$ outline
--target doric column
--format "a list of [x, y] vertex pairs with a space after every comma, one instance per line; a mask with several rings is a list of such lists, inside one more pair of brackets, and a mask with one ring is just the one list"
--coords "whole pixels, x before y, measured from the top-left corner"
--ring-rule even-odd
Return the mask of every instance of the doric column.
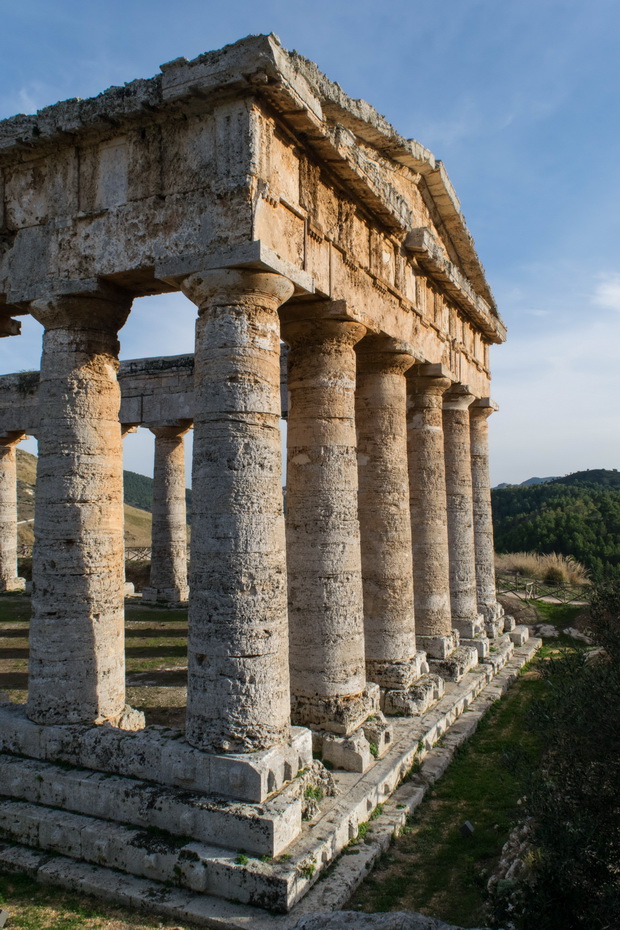
[[293, 284], [279, 274], [239, 270], [220, 270], [190, 275], [180, 282], [183, 291], [199, 308], [196, 331], [192, 530], [188, 653], [189, 669], [186, 737], [193, 746], [212, 752], [254, 752], [286, 741], [290, 731], [285, 545], [280, 427], [280, 328], [277, 308], [293, 294]]
[[478, 611], [476, 587], [476, 565], [474, 541], [469, 407], [475, 398], [465, 385], [455, 384], [443, 396], [443, 419], [445, 454], [446, 484], [452, 625], [459, 631], [461, 639], [478, 637], [484, 630], [484, 619]]
[[[329, 316], [331, 305], [312, 305], [304, 309], [290, 308], [283, 316], [283, 338], [289, 346], [288, 365], [287, 544], [289, 587], [290, 656], [293, 719], [299, 723], [347, 736], [365, 720], [374, 705], [366, 687], [360, 541], [357, 505], [357, 472], [355, 418], [356, 359], [354, 346], [366, 333], [364, 325]], [[376, 703], [378, 688], [371, 689]]]
[[188, 600], [187, 567], [187, 533], [184, 437], [189, 428], [188, 424], [175, 426], [153, 426], [149, 427], [155, 438], [150, 586], [143, 589], [142, 600], [176, 603]]
[[488, 435], [488, 417], [499, 407], [488, 398], [481, 398], [470, 407], [470, 425], [473, 511], [478, 609], [484, 616], [487, 626], [487, 631], [491, 636], [500, 631], [503, 608], [497, 603], [495, 580], [494, 545], [489, 468]]
[[408, 379], [408, 441], [416, 624], [418, 646], [434, 658], [442, 659], [451, 653], [458, 641], [452, 630], [450, 597], [449, 562], [442, 406], [443, 393], [452, 385], [442, 364], [424, 364], [411, 368]]
[[411, 525], [407, 452], [406, 395], [405, 373], [415, 362], [403, 343], [385, 336], [368, 336], [356, 345], [357, 364], [356, 419], [358, 451], [357, 455], [359, 487], [358, 500], [361, 541], [366, 665], [367, 678], [385, 689], [407, 689], [420, 674], [425, 655], [416, 653], [411, 545]]
[[24, 590], [26, 580], [18, 577], [17, 566], [17, 489], [16, 448], [20, 441], [25, 438], [25, 433], [8, 433], [0, 439], [0, 591], [4, 592]]
[[123, 516], [121, 431], [119, 422], [120, 392], [118, 381], [118, 329], [125, 323], [131, 300], [119, 291], [110, 290], [33, 302], [31, 312], [45, 327], [38, 402], [43, 412], [38, 438], [37, 492], [33, 562], [33, 617], [30, 629], [30, 651], [28, 713], [31, 719], [44, 723], [110, 722], [132, 729], [144, 722], [141, 714], [125, 712]]

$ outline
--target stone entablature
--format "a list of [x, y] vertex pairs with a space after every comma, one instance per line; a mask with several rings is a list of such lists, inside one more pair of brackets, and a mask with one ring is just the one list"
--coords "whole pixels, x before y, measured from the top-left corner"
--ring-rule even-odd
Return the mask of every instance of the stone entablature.
[[[489, 347], [506, 335], [445, 168], [417, 143], [403, 138], [364, 102], [350, 99], [306, 60], [281, 48], [276, 36], [257, 36], [194, 59], [164, 64], [161, 76], [0, 122], [0, 335], [18, 335], [17, 315], [31, 313], [44, 327], [41, 372], [0, 378], [0, 438], [4, 449], [0, 501], [0, 589], [16, 589], [14, 446], [28, 431], [37, 436], [39, 450], [28, 704], [0, 709], [0, 767], [12, 779], [0, 802], [0, 836], [92, 864], [282, 910], [290, 908], [406, 775], [421, 744], [431, 745], [509, 658], [512, 648], [495, 595], [488, 469]], [[124, 704], [122, 436], [141, 424], [155, 433], [154, 540], [149, 600], [182, 601], [189, 592], [187, 721], [184, 733], [145, 728], [143, 715]], [[119, 363], [119, 335], [136, 297], [179, 290], [196, 306], [196, 350], [190, 355]], [[183, 436], [194, 425], [191, 566], [187, 581]], [[156, 863], [133, 827], [167, 831], [171, 841]], [[254, 864], [233, 852], [246, 849], [269, 857], [291, 848], [291, 863]], [[280, 417], [288, 414], [286, 517], [283, 508]], [[66, 812], [59, 832], [48, 833], [58, 807]], [[313, 800], [321, 788], [330, 796], [322, 812]], [[340, 771], [335, 781], [311, 751]], [[67, 761], [78, 768], [76, 776], [58, 774]], [[303, 828], [302, 815], [321, 827]]]

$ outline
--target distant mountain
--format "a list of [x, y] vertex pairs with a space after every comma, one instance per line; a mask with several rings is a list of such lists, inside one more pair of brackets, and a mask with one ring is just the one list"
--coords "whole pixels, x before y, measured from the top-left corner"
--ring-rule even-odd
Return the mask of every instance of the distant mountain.
[[541, 553], [555, 552], [574, 557], [584, 564], [594, 578], [620, 574], [620, 474], [617, 470], [593, 469], [535, 483], [531, 481], [518, 486], [510, 485], [492, 491], [495, 544], [498, 552], [535, 551]]
[[536, 477], [532, 477], [517, 485], [513, 485], [509, 483], [500, 483], [493, 489], [501, 489], [509, 487], [524, 487], [547, 483], [558, 479], [554, 477], [548, 477], [542, 478]]

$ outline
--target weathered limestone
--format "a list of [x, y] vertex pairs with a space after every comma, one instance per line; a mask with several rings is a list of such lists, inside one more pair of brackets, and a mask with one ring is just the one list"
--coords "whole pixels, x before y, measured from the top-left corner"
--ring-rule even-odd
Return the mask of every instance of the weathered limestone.
[[[46, 326], [43, 371], [0, 377], [0, 436], [33, 432], [41, 441], [29, 708], [8, 702], [0, 706], [0, 851], [3, 867], [28, 868], [44, 879], [157, 906], [169, 916], [221, 926], [265, 925], [263, 908], [289, 910], [372, 816], [373, 823], [424, 746], [429, 748], [489, 683], [516, 647], [507, 635], [478, 666], [475, 647], [459, 645], [459, 629], [475, 634], [477, 606], [471, 600], [471, 525], [457, 503], [467, 496], [462, 417], [452, 433], [446, 409], [448, 484], [456, 515], [448, 523], [441, 398], [449, 384], [464, 383], [477, 398], [489, 394], [489, 345], [504, 341], [505, 330], [445, 169], [421, 144], [405, 139], [364, 101], [353, 100], [301, 56], [284, 50], [275, 36], [251, 36], [219, 51], [163, 64], [159, 76], [0, 122], [0, 336], [20, 331], [12, 316], [32, 311]], [[157, 452], [152, 595], [169, 601], [186, 593], [180, 434], [159, 429], [195, 421], [193, 550], [190, 594], [187, 732], [140, 726], [124, 705], [122, 622], [122, 515], [120, 423], [156, 428]], [[127, 361], [116, 382], [116, 336], [133, 298], [181, 290], [199, 307], [195, 355]], [[288, 540], [284, 534], [280, 430], [280, 314], [289, 344]], [[493, 633], [499, 632], [494, 591], [484, 617]], [[404, 384], [412, 384], [406, 460]], [[345, 771], [331, 779], [313, 752]], [[359, 462], [355, 428], [356, 351], [359, 363], [357, 406]], [[424, 362], [407, 376], [404, 354]], [[456, 526], [450, 561], [447, 527]], [[292, 690], [294, 719], [313, 728], [290, 726]], [[291, 637], [287, 623], [287, 560]]]
[[459, 631], [461, 639], [478, 637], [483, 630], [484, 617], [478, 613], [476, 587], [476, 566], [474, 538], [472, 498], [472, 479], [469, 408], [475, 398], [466, 386], [455, 384], [443, 395], [443, 420], [445, 455], [447, 509], [452, 626]]
[[151, 426], [150, 430], [155, 435], [155, 457], [153, 490], [151, 564], [150, 586], [143, 589], [142, 596], [144, 601], [158, 601], [175, 604], [188, 599], [187, 566], [186, 482], [185, 475], [184, 437], [190, 427], [187, 423], [179, 426]]
[[24, 590], [26, 580], [18, 577], [17, 564], [17, 485], [16, 462], [16, 447], [24, 437], [24, 433], [16, 432], [0, 437], [0, 591], [4, 592]]
[[470, 426], [473, 510], [478, 610], [485, 617], [487, 632], [490, 636], [498, 635], [502, 629], [501, 617], [504, 611], [497, 600], [495, 581], [494, 543], [489, 468], [488, 431], [488, 417], [499, 407], [488, 398], [481, 398], [470, 407]]
[[451, 622], [449, 560], [442, 410], [442, 397], [451, 384], [443, 365], [417, 365], [409, 374], [408, 445], [415, 606], [418, 644], [432, 657], [442, 659], [451, 653], [458, 643], [458, 636], [454, 635]]
[[293, 294], [293, 285], [280, 275], [223, 269], [188, 276], [181, 281], [183, 291], [199, 308], [196, 330], [192, 540], [188, 652], [189, 673], [186, 736], [190, 744], [211, 752], [249, 752], [264, 749], [288, 739], [290, 718], [287, 649], [286, 567], [279, 418], [280, 414], [280, 329], [277, 308]]
[[293, 721], [349, 737], [375, 707], [378, 695], [366, 688], [364, 645], [364, 623], [359, 524], [357, 506], [357, 476], [355, 414], [356, 359], [354, 346], [367, 332], [363, 326], [346, 320], [343, 304], [314, 305], [283, 312], [283, 338], [290, 347], [288, 357], [287, 544], [289, 587], [290, 658]]
[[366, 671], [368, 679], [380, 685], [388, 712], [398, 704], [398, 712], [402, 712], [403, 702], [409, 700], [403, 693], [428, 670], [425, 654], [416, 650], [411, 542], [411, 523], [407, 453], [406, 392], [405, 372], [414, 364], [414, 358], [404, 343], [386, 337], [369, 335], [356, 345], [357, 365], [356, 417], [358, 450], [357, 454], [359, 487], [358, 498], [362, 561]]
[[40, 424], [33, 564], [33, 616], [30, 629], [30, 650], [28, 712], [32, 720], [46, 724], [108, 722], [133, 728], [143, 722], [142, 715], [125, 713], [123, 514], [121, 433], [119, 421], [120, 393], [117, 380], [118, 356], [117, 332], [130, 310], [130, 298], [112, 288], [93, 293], [32, 302], [30, 311], [45, 327], [39, 394], [46, 413]]

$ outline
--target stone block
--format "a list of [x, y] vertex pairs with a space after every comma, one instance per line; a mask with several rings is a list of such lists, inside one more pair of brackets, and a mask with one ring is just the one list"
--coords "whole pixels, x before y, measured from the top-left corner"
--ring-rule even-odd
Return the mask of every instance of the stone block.
[[529, 640], [529, 631], [528, 627], [524, 625], [520, 625], [511, 630], [508, 635], [513, 644], [519, 647], [524, 645]]
[[371, 751], [375, 758], [381, 758], [389, 748], [393, 739], [393, 728], [386, 720], [382, 712], [378, 712], [370, 716], [361, 728], [370, 745]]
[[516, 624], [515, 618], [511, 615], [505, 614], [503, 618], [504, 624], [503, 631], [507, 633], [511, 632], [515, 628]]
[[373, 761], [369, 742], [361, 730], [349, 737], [341, 737], [330, 735], [324, 735], [322, 749], [323, 761], [330, 764], [337, 769], [342, 769], [346, 771], [363, 773], [369, 768]]
[[455, 649], [446, 659], [430, 659], [429, 663], [432, 672], [436, 673], [443, 678], [450, 681], [460, 681], [468, 671], [478, 664], [478, 653], [477, 649], [471, 646], [466, 646]]
[[450, 634], [445, 636], [433, 636], [417, 635], [417, 643], [425, 650], [428, 659], [443, 659], [450, 655], [459, 644], [460, 638], [457, 630], [452, 630]]
[[479, 659], [482, 659], [488, 655], [490, 648], [490, 642], [485, 633], [472, 638], [461, 638], [461, 646], [467, 646], [474, 647], [477, 651]]
[[155, 603], [175, 605], [184, 603], [188, 600], [189, 592], [189, 587], [162, 588], [144, 587], [142, 590], [142, 600], [148, 603]]
[[423, 676], [407, 690], [394, 690], [386, 692], [384, 702], [384, 713], [391, 716], [421, 716], [443, 696], [445, 684], [443, 678], [438, 675], [428, 674]]
[[486, 634], [489, 639], [496, 639], [501, 636], [504, 630], [504, 617], [502, 616], [498, 618], [486, 621], [485, 626]]

